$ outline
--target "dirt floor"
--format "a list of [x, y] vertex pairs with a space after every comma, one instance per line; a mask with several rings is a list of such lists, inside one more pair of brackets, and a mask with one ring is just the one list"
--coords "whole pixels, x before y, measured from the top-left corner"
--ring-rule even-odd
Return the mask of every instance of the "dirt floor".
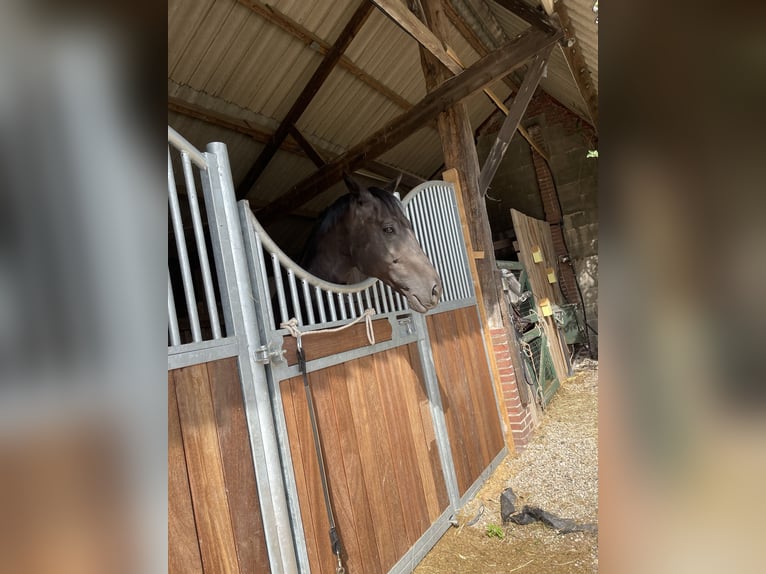
[[561, 517], [575, 520], [579, 523], [597, 523], [598, 499], [597, 398], [597, 363], [586, 360], [575, 367], [575, 375], [564, 382], [545, 412], [541, 424], [531, 442], [519, 456], [506, 458], [474, 498], [457, 515], [459, 526], [448, 531], [415, 570], [415, 574], [478, 573], [592, 573], [598, 571], [598, 534], [582, 532], [561, 534], [539, 522], [523, 526], [510, 523], [502, 524], [500, 513], [500, 494], [509, 485], [518, 498], [515, 505], [517, 512], [526, 504], [540, 507]]

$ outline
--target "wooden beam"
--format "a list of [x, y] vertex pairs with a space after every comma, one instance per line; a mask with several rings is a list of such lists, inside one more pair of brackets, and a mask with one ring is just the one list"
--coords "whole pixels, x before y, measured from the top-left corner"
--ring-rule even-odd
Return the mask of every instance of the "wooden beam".
[[[437, 38], [431, 30], [406, 6], [399, 0], [370, 0], [375, 4], [391, 19], [433, 55], [454, 75], [459, 74], [465, 69], [458, 56], [444, 41]], [[501, 99], [489, 88], [483, 88], [484, 93], [501, 109], [504, 107]]]
[[503, 157], [516, 130], [539, 83], [546, 65], [553, 45], [546, 52], [536, 55], [534, 60], [527, 70], [524, 80], [510, 107], [509, 112], [483, 165], [479, 179], [479, 192], [484, 195], [493, 179]]
[[[268, 6], [257, 0], [237, 0], [241, 4], [308, 46], [316, 49], [320, 54], [325, 55], [330, 51], [331, 46], [321, 38], [285, 15], [272, 6]], [[410, 109], [413, 105], [394, 91], [360, 68], [347, 57], [343, 55], [338, 62], [338, 66], [350, 73], [376, 91], [404, 110]]]
[[[272, 134], [254, 127], [246, 120], [206, 109], [198, 105], [189, 103], [174, 97], [168, 97], [168, 109], [173, 112], [200, 120], [210, 124], [248, 136], [260, 143], [266, 143], [271, 140]], [[375, 175], [383, 179], [393, 180], [402, 175], [401, 184], [410, 189], [426, 181], [421, 177], [374, 160], [364, 161], [362, 166]], [[309, 158], [317, 164], [316, 158], [312, 158], [292, 131], [294, 142], [287, 139], [280, 145], [280, 150], [291, 154]], [[338, 153], [314, 146], [300, 134], [299, 136], [320, 157], [332, 158], [337, 157]], [[266, 202], [253, 200], [250, 204], [256, 207], [264, 207]], [[307, 211], [298, 215], [306, 216]], [[292, 214], [298, 213], [293, 209]]]
[[505, 46], [487, 55], [458, 76], [449, 79], [409, 110], [322, 168], [315, 174], [298, 183], [284, 195], [262, 210], [258, 212], [259, 220], [267, 222], [293, 207], [304, 204], [341, 179], [343, 171], [352, 170], [370, 159], [377, 157], [403, 141], [415, 131], [454, 104], [477, 92], [518, 66], [541, 50], [553, 45], [559, 38], [559, 34], [547, 35], [535, 29], [530, 29]]
[[562, 49], [573, 77], [587, 107], [592, 126], [598, 132], [598, 97], [589, 72], [581, 51], [566, 8], [561, 1], [554, 4], [555, 13], [557, 13], [566, 38], [575, 40], [570, 46], [568, 42]]
[[237, 199], [246, 198], [252, 188], [289, 133], [290, 129], [298, 120], [307, 108], [338, 62], [344, 52], [368, 18], [372, 8], [367, 0], [362, 1], [342, 31], [329, 51], [283, 119], [270, 141], [266, 145], [237, 188]]
[[293, 124], [290, 128], [290, 135], [299, 145], [309, 159], [314, 163], [316, 167], [320, 168], [324, 166], [326, 162], [319, 153], [312, 145], [311, 143], [307, 141], [296, 127]]
[[552, 33], [557, 29], [547, 17], [522, 0], [493, 0], [498, 4], [507, 10], [513, 13], [531, 25], [547, 33]]

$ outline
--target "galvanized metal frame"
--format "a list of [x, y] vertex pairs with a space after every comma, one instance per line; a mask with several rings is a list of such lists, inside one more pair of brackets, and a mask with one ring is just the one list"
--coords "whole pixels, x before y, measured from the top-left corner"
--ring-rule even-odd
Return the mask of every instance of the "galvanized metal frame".
[[[309, 372], [403, 345], [417, 343], [449, 501], [447, 508], [389, 572], [409, 572], [450, 525], [456, 509], [470, 499], [507, 453], [505, 447], [469, 489], [460, 497], [425, 316], [411, 311], [403, 297], [373, 278], [355, 285], [334, 285], [311, 275], [285, 255], [262, 228], [244, 200], [237, 208], [225, 144], [211, 143], [203, 154], [169, 127], [168, 144], [179, 151], [203, 280], [204, 299], [211, 321], [211, 337], [204, 341], [198, 319], [191, 318], [194, 342], [181, 344], [170, 274], [168, 280], [169, 369], [237, 355], [262, 516], [271, 569], [275, 572], [309, 572], [309, 565], [279, 383], [298, 374], [297, 366], [290, 367], [282, 359], [281, 344], [288, 331], [276, 327], [275, 310], [285, 319], [291, 306], [305, 331], [342, 325], [361, 314], [364, 308], [375, 308], [375, 319], [387, 318], [392, 328], [391, 340], [308, 362]], [[426, 182], [410, 192], [401, 205], [413, 223], [417, 238], [444, 281], [443, 301], [428, 315], [446, 312], [476, 304], [453, 186], [444, 182]], [[168, 150], [169, 200], [182, 269], [182, 278], [187, 305], [196, 309], [196, 297], [184, 257], [185, 244], [172, 161]], [[226, 335], [221, 331], [212, 273], [209, 263], [193, 175], [196, 166], [202, 185]], [[278, 294], [274, 310], [268, 286], [268, 269], [272, 269]]]

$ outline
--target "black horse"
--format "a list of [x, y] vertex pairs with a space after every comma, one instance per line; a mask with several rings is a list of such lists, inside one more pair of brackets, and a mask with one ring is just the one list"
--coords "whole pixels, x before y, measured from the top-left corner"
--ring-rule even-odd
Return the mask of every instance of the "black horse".
[[342, 196], [326, 209], [308, 242], [301, 264], [304, 269], [327, 281], [343, 284], [356, 283], [370, 277], [376, 277], [406, 298], [410, 308], [423, 314], [437, 305], [442, 293], [442, 283], [435, 269], [418, 243], [411, 224], [398, 199], [393, 193], [397, 182], [393, 182], [384, 189], [373, 187], [365, 188], [345, 173], [344, 178], [349, 194]]

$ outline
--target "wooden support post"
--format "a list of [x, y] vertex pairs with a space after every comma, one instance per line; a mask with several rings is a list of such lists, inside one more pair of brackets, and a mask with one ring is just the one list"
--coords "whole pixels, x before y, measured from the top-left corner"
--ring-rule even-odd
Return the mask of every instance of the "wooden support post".
[[[516, 450], [512, 435], [510, 421], [508, 417], [508, 410], [505, 404], [503, 391], [501, 385], [501, 379], [494, 350], [491, 334], [487, 326], [488, 322], [484, 302], [483, 292], [478, 273], [475, 258], [471, 256], [471, 251], [469, 247], [469, 264], [473, 280], [482, 327], [483, 336], [490, 363], [490, 368], [502, 422], [505, 429], [504, 438], [510, 454], [515, 454]], [[465, 209], [458, 171], [453, 168], [445, 171], [442, 175], [443, 180], [453, 184], [455, 188], [463, 235], [466, 245], [469, 246], [471, 241], [471, 235], [467, 220], [467, 215]]]

